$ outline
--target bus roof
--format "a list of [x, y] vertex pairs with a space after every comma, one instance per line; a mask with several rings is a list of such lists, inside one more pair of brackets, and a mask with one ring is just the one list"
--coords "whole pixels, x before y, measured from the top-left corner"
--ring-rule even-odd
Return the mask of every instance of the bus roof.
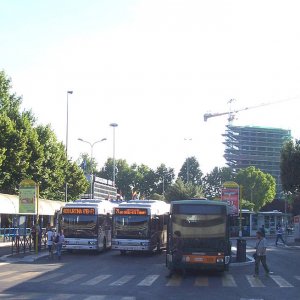
[[73, 202], [69, 202], [65, 204], [65, 207], [78, 208], [93, 208], [97, 209], [97, 213], [99, 214], [101, 213], [105, 214], [108, 213], [112, 214], [113, 212], [113, 208], [117, 206], [118, 205], [107, 200], [91, 199], [78, 199]]
[[214, 205], [227, 205], [227, 202], [218, 201], [216, 200], [198, 199], [189, 199], [187, 200], [177, 200], [171, 201], [171, 204], [197, 204]]
[[225, 206], [227, 209], [227, 213], [231, 214], [232, 212], [232, 207], [227, 204], [227, 202], [220, 201], [214, 200], [208, 200], [204, 198], [202, 199], [195, 199], [181, 200], [177, 200], [171, 201], [171, 206], [173, 206], [175, 204], [180, 204], [197, 205], [212, 205]]
[[118, 205], [118, 207], [123, 208], [147, 208], [151, 214], [156, 214], [158, 215], [168, 213], [170, 210], [170, 204], [160, 200], [131, 200], [127, 202], [123, 202]]

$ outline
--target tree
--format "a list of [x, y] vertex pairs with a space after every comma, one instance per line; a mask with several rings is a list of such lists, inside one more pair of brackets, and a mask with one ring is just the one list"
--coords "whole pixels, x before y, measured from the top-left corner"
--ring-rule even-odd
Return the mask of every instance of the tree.
[[264, 173], [260, 170], [252, 166], [245, 169], [241, 169], [238, 173], [236, 177], [236, 181], [242, 188], [242, 196], [243, 200], [249, 201], [249, 202], [254, 204], [253, 209], [255, 211], [259, 211], [261, 207], [268, 203], [273, 201], [276, 193], [276, 183], [274, 178], [268, 173]]
[[234, 179], [234, 175], [231, 168], [225, 167], [220, 168], [216, 167], [211, 171], [212, 172], [206, 174], [203, 178], [202, 180], [202, 184], [205, 196], [207, 198], [211, 200], [218, 198], [221, 198], [221, 192], [222, 184], [227, 181], [233, 181]]
[[97, 174], [97, 163], [95, 159], [93, 158], [91, 159], [90, 155], [87, 153], [81, 153], [79, 159], [78, 157], [77, 163], [86, 175], [95, 174]]
[[195, 157], [194, 156], [186, 159], [179, 172], [178, 177], [179, 178], [184, 182], [187, 183], [187, 182], [191, 183], [195, 185], [200, 185], [202, 184], [202, 180], [201, 179], [203, 175], [202, 170], [201, 172], [199, 163]]
[[156, 193], [162, 195], [164, 198], [164, 194], [166, 190], [170, 187], [175, 177], [174, 169], [172, 168], [167, 168], [165, 164], [160, 164], [162, 165], [158, 166], [155, 172], [155, 178], [156, 176], [155, 183], [155, 187], [152, 192], [152, 193]]
[[74, 183], [68, 192], [76, 198], [81, 194], [86, 185], [86, 181], [79, 167], [68, 161], [66, 155], [63, 144], [58, 141], [50, 126], [35, 126], [35, 119], [31, 111], [26, 111], [20, 112], [21, 98], [9, 93], [11, 86], [10, 81], [2, 70], [0, 73], [0, 130], [1, 134], [0, 151], [0, 189], [2, 193], [17, 194], [18, 192], [20, 183], [23, 179], [28, 178], [33, 180], [39, 184], [40, 188], [40, 196], [61, 201], [64, 197], [64, 187], [67, 178]]
[[300, 191], [300, 140], [297, 140], [294, 142], [291, 140], [284, 144], [283, 148], [281, 152], [281, 161], [280, 165], [281, 171], [281, 180], [284, 192], [291, 192], [294, 194]]
[[[116, 173], [115, 182], [119, 192], [125, 199], [131, 199], [131, 186], [134, 186], [136, 181], [136, 175], [134, 170], [130, 167], [126, 161], [127, 160], [125, 160], [120, 159], [115, 161], [116, 170], [117, 172]], [[113, 160], [112, 158], [108, 158], [108, 159], [100, 171], [96, 172], [97, 176], [108, 179], [112, 180], [113, 175]]]
[[19, 184], [22, 179], [27, 178], [35, 179], [34, 175], [42, 173], [41, 165], [43, 159], [42, 155], [41, 146], [38, 140], [38, 136], [33, 126], [34, 124], [34, 119], [30, 111], [20, 113], [21, 98], [16, 96], [15, 94], [10, 94], [10, 79], [8, 79], [3, 71], [0, 74], [0, 118], [1, 140], [0, 148], [1, 162], [0, 172], [2, 176], [0, 182], [2, 192], [7, 193], [16, 194], [18, 191]]
[[166, 193], [166, 200], [170, 201], [177, 200], [185, 200], [195, 198], [202, 198], [203, 196], [202, 188], [201, 186], [197, 186], [190, 183], [185, 184], [179, 177], [174, 184], [170, 186]]

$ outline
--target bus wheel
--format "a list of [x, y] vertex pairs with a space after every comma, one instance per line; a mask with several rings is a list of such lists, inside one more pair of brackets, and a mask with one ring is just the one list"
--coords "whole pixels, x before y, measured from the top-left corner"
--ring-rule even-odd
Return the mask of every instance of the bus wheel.
[[126, 254], [126, 250], [120, 250], [121, 255], [125, 255]]

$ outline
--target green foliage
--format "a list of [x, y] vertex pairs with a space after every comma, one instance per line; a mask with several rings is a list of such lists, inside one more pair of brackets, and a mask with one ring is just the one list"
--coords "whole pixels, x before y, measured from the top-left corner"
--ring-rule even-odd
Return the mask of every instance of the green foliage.
[[273, 201], [276, 193], [276, 183], [274, 178], [270, 174], [264, 173], [260, 170], [252, 166], [245, 169], [241, 169], [238, 173], [235, 181], [239, 184], [242, 189], [241, 195], [243, 199], [250, 202], [254, 204], [253, 211], [259, 211], [262, 207], [268, 203]]
[[281, 152], [281, 162], [280, 166], [281, 170], [281, 179], [284, 192], [290, 192], [295, 193], [300, 191], [300, 140], [297, 140], [294, 142], [291, 140], [284, 144], [283, 148]]
[[[120, 194], [127, 199], [132, 199], [132, 193], [135, 192], [139, 193], [141, 198], [150, 198], [154, 194], [163, 194], [163, 189], [167, 189], [171, 185], [173, 180], [175, 176], [173, 168], [167, 168], [163, 163], [155, 170], [153, 170], [147, 166], [143, 164], [139, 165], [133, 163], [130, 167], [126, 161], [126, 160], [115, 160], [116, 170], [116, 185], [118, 188]], [[113, 165], [113, 161], [110, 157], [106, 162], [103, 168], [98, 172], [96, 172], [97, 176], [104, 178], [112, 179]]]
[[221, 196], [221, 192], [222, 184], [227, 181], [234, 181], [234, 175], [231, 168], [225, 167], [220, 168], [216, 167], [212, 170], [212, 171], [205, 176], [203, 177], [202, 182], [204, 193], [206, 198], [211, 200], [219, 198], [220, 200]]
[[156, 200], [165, 200], [164, 196], [156, 193], [155, 193], [151, 195], [150, 195], [149, 199]]
[[50, 126], [41, 126], [35, 127], [35, 119], [31, 111], [26, 111], [20, 112], [21, 98], [14, 94], [10, 94], [10, 81], [2, 70], [0, 73], [0, 133], [1, 137], [0, 148], [0, 192], [11, 194], [18, 194], [19, 184], [23, 179], [27, 178], [32, 179], [40, 185], [40, 196], [50, 199], [56, 200], [60, 200], [64, 199], [64, 188], [66, 180], [70, 180], [71, 184], [69, 188], [69, 192], [74, 198], [79, 196], [84, 190], [87, 184], [83, 174], [79, 167], [67, 161], [64, 146], [57, 139]]
[[174, 184], [170, 187], [166, 193], [166, 199], [167, 201], [180, 200], [185, 200], [193, 198], [199, 198], [203, 197], [203, 193], [202, 188], [201, 186], [197, 186], [190, 183], [184, 183], [180, 178], [176, 180], [175, 184]]
[[182, 166], [179, 172], [178, 176], [182, 181], [186, 183], [188, 182], [195, 185], [201, 185], [202, 183], [202, 178], [203, 174], [201, 170], [200, 171], [200, 167], [199, 163], [195, 157], [188, 157]]

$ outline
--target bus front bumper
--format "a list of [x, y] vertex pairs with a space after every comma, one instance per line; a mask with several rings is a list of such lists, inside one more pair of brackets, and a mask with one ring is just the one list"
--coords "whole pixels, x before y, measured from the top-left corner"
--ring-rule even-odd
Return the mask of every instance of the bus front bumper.
[[150, 242], [147, 240], [129, 240], [123, 239], [125, 240], [119, 240], [121, 239], [115, 240], [113, 238], [112, 243], [112, 250], [127, 251], [150, 251]]
[[[230, 261], [230, 256], [218, 255], [217, 256], [213, 255], [184, 255], [181, 262], [179, 267], [185, 268], [188, 269], [218, 269], [222, 270], [227, 266], [229, 265]], [[167, 254], [167, 267], [170, 269], [179, 266], [177, 266], [173, 263], [173, 259], [171, 254]]]

